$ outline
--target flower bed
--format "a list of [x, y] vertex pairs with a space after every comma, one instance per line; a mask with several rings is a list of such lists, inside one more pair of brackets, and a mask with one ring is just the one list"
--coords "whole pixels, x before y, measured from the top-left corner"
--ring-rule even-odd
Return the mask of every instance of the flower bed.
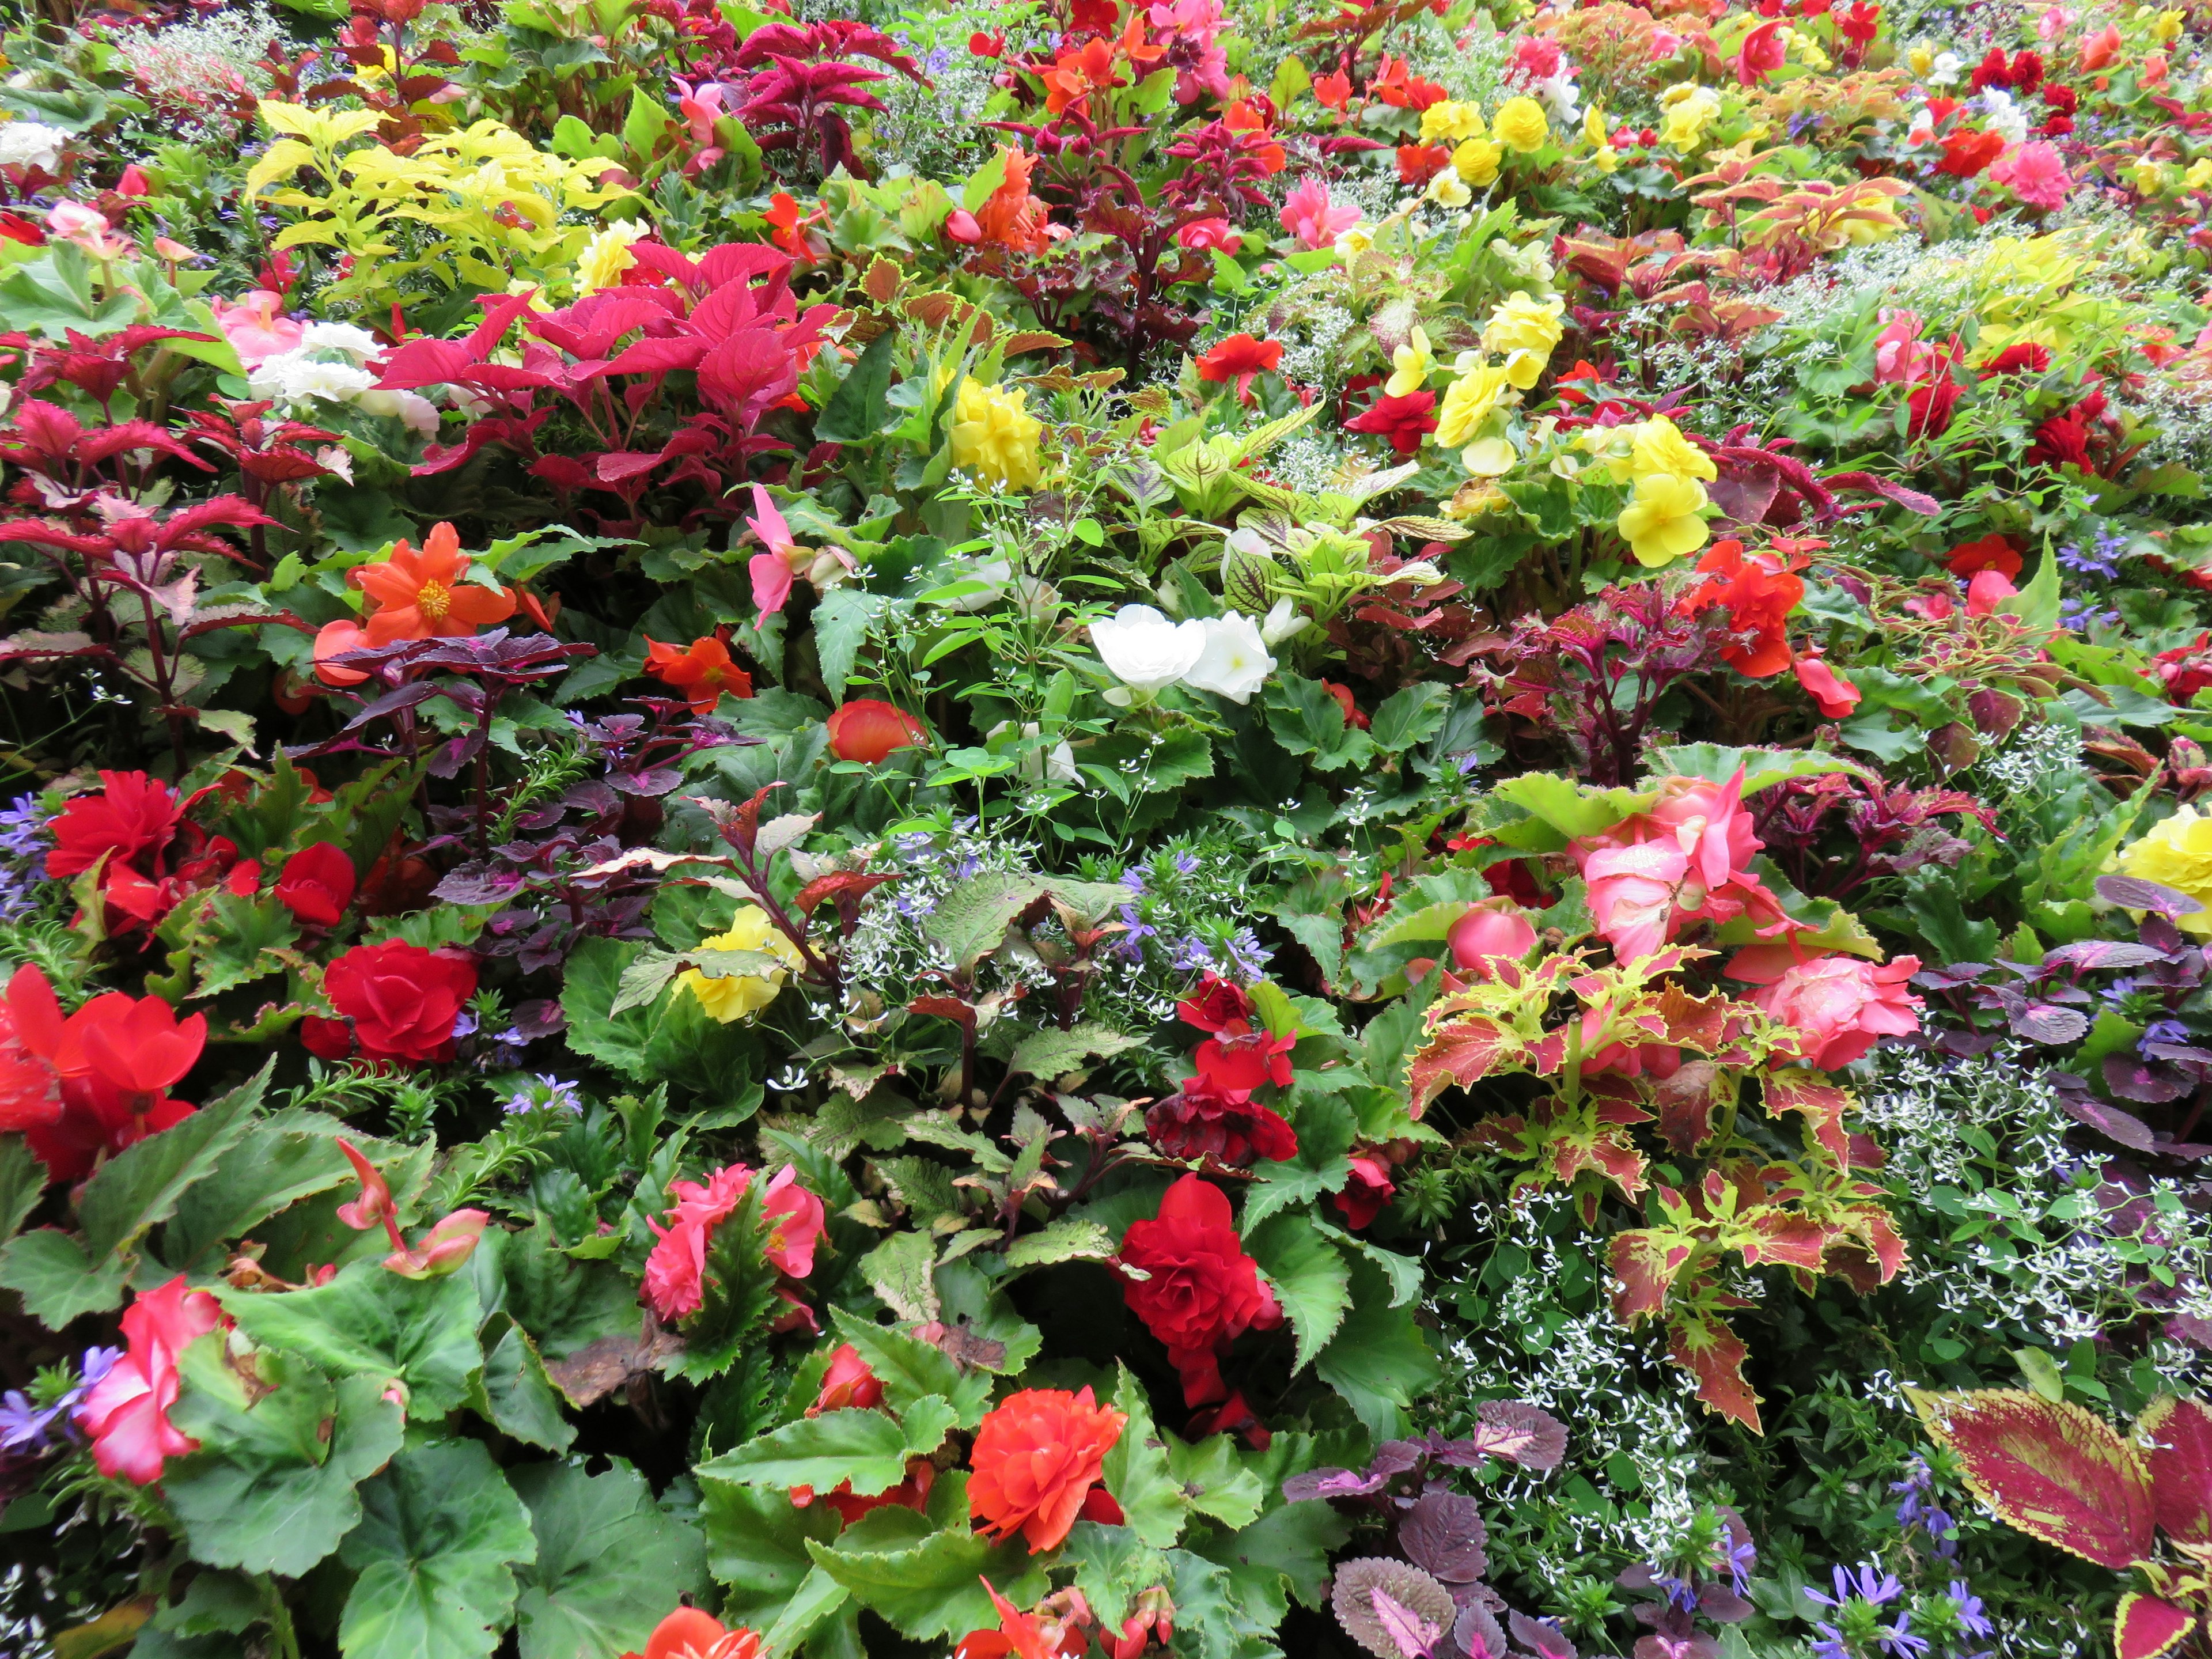
[[47, 0], [0, 41], [0, 665], [15, 799], [0, 818], [0, 1520], [6, 1644], [56, 1659], [555, 1659], [1062, 1656], [1933, 1659], [2212, 1652], [2211, 1202], [2211, 921], [2212, 103], [2203, 8], [1864, 0], [1044, 0], [938, 8], [665, 0]]

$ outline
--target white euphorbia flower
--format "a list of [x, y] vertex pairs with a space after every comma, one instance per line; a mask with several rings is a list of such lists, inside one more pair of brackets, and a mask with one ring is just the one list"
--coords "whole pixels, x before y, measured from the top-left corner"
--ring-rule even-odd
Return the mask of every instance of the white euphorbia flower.
[[1186, 677], [1207, 646], [1206, 627], [1195, 618], [1175, 623], [1152, 605], [1130, 605], [1121, 607], [1113, 617], [1091, 624], [1091, 641], [1108, 669], [1133, 690], [1152, 694]]
[[1220, 695], [1239, 704], [1247, 703], [1276, 665], [1255, 622], [1240, 612], [1231, 611], [1224, 617], [1206, 619], [1201, 624], [1204, 650], [1182, 678], [1187, 685]]

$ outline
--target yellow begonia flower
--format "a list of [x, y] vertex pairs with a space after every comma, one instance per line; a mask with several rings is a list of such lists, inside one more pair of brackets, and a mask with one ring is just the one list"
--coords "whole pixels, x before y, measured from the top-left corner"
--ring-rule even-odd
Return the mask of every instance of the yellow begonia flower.
[[2192, 191], [2203, 190], [2212, 186], [2212, 156], [2200, 159], [2192, 163], [2183, 176], [2183, 185]]
[[1468, 472], [1477, 477], [1492, 477], [1510, 471], [1518, 459], [1510, 442], [1501, 437], [1479, 439], [1465, 448], [1462, 455], [1462, 463]]
[[1448, 388], [1438, 408], [1435, 440], [1440, 448], [1458, 448], [1467, 444], [1495, 409], [1508, 386], [1504, 368], [1482, 363], [1465, 373]]
[[1609, 135], [1601, 104], [1593, 103], [1585, 112], [1583, 125], [1583, 140], [1597, 149], [1610, 149]]
[[1721, 102], [1717, 94], [1694, 82], [1681, 82], [1669, 88], [1661, 95], [1663, 115], [1661, 137], [1668, 146], [1686, 152], [1698, 142], [1706, 126], [1720, 114]]
[[2181, 9], [2160, 10], [2154, 21], [2152, 30], [2153, 39], [2161, 44], [2167, 44], [2178, 40], [2181, 33], [2186, 13]]
[[1454, 143], [1484, 136], [1484, 121], [1479, 104], [1443, 100], [1422, 112], [1419, 139], [1422, 143]]
[[1508, 100], [1498, 111], [1492, 123], [1492, 131], [1498, 140], [1519, 153], [1527, 154], [1541, 148], [1549, 140], [1550, 131], [1544, 109], [1534, 99], [1523, 95]]
[[575, 293], [580, 296], [617, 286], [623, 273], [636, 264], [635, 257], [630, 251], [630, 245], [652, 234], [651, 227], [639, 221], [618, 221], [593, 234], [578, 257], [575, 273]]
[[1395, 349], [1392, 355], [1393, 372], [1385, 383], [1384, 392], [1389, 397], [1405, 397], [1422, 389], [1435, 363], [1425, 330], [1418, 327], [1412, 330], [1408, 342]]
[[1504, 354], [1506, 379], [1516, 389], [1527, 390], [1534, 386], [1564, 332], [1561, 319], [1565, 301], [1557, 295], [1540, 304], [1523, 291], [1516, 291], [1493, 310], [1485, 326], [1481, 343], [1486, 349]]
[[1427, 198], [1443, 207], [1455, 210], [1467, 206], [1473, 198], [1468, 186], [1453, 169], [1446, 168], [1433, 176], [1425, 192]]
[[1493, 141], [1485, 138], [1472, 138], [1460, 144], [1454, 152], [1452, 159], [1453, 169], [1466, 184], [1477, 188], [1486, 187], [1497, 179], [1503, 157], [1503, 148]]
[[1717, 480], [1717, 465], [1709, 454], [1687, 442], [1673, 422], [1665, 416], [1656, 416], [1630, 428], [1633, 434], [1626, 464], [1629, 477], [1636, 481], [1661, 474], [1711, 482]]
[[969, 379], [963, 380], [956, 399], [951, 435], [953, 464], [989, 483], [1018, 489], [1034, 488], [1040, 480], [1039, 444], [1042, 424], [1029, 413], [1024, 395]]
[[2142, 157], [2133, 163], [2125, 170], [2129, 183], [2142, 195], [2148, 196], [2159, 193], [2164, 182], [2165, 170], [2158, 161], [2149, 157]]
[[1339, 234], [1333, 245], [1334, 252], [1341, 257], [1354, 258], [1373, 248], [1375, 237], [1374, 227], [1363, 222]]
[[1603, 174], [1609, 175], [1619, 168], [1620, 163], [1618, 153], [1608, 145], [1604, 148], [1594, 150], [1587, 159], [1589, 165]]
[[2198, 902], [2199, 909], [2175, 919], [2177, 927], [2201, 939], [2212, 939], [2212, 908], [2202, 908], [2212, 903], [2212, 814], [2201, 813], [2194, 806], [2185, 805], [2119, 853], [2116, 865], [2121, 873], [2171, 887]]
[[1924, 78], [1934, 67], [1935, 52], [1933, 48], [1923, 43], [1911, 46], [1907, 54], [1907, 62], [1914, 75]]
[[1638, 479], [1632, 500], [1617, 518], [1616, 527], [1641, 565], [1659, 568], [1696, 550], [1706, 542], [1710, 531], [1701, 514], [1709, 499], [1698, 480], [1666, 474], [1655, 474]]
[[678, 990], [689, 991], [713, 1019], [726, 1024], [756, 1014], [774, 1001], [791, 973], [801, 969], [804, 961], [796, 945], [777, 928], [760, 905], [739, 904], [729, 930], [702, 941], [702, 950], [761, 952], [785, 964], [762, 973], [711, 977], [696, 969], [687, 970], [678, 977]]

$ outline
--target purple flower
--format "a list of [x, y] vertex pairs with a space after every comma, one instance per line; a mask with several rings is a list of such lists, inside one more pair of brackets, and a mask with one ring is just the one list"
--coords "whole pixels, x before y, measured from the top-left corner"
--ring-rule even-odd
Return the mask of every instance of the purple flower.
[[1194, 873], [1200, 868], [1201, 861], [1195, 854], [1188, 852], [1181, 852], [1174, 854], [1172, 860], [1175, 872], [1180, 875], [1188, 876]]
[[1808, 1587], [1805, 1592], [1808, 1598], [1823, 1606], [1839, 1609], [1854, 1598], [1877, 1607], [1894, 1600], [1902, 1594], [1902, 1584], [1894, 1575], [1885, 1572], [1878, 1563], [1864, 1563], [1855, 1571], [1840, 1565], [1832, 1569], [1835, 1594], [1832, 1598]]
[[48, 1446], [47, 1430], [64, 1408], [60, 1404], [40, 1407], [33, 1407], [21, 1390], [11, 1390], [0, 1396], [0, 1451], [44, 1451]]
[[1954, 1605], [1954, 1615], [1961, 1629], [1972, 1635], [1985, 1636], [1993, 1633], [1993, 1623], [1985, 1613], [1981, 1599], [1972, 1592], [1966, 1580], [1954, 1580], [1949, 1584], [1948, 1592]]
[[1273, 954], [1261, 945], [1253, 930], [1248, 927], [1237, 930], [1226, 943], [1225, 949], [1235, 969], [1247, 980], [1255, 980], [1262, 976]]
[[1910, 1630], [1909, 1615], [1901, 1610], [1897, 1619], [1892, 1625], [1881, 1627], [1880, 1645], [1894, 1659], [1923, 1659], [1930, 1646], [1929, 1640], [1915, 1634]]
[[1215, 965], [1212, 950], [1206, 941], [1194, 934], [1187, 934], [1173, 945], [1170, 965], [1175, 971], [1196, 972], [1211, 970]]
[[502, 1110], [509, 1115], [544, 1109], [558, 1109], [573, 1115], [581, 1115], [582, 1103], [575, 1083], [561, 1080], [550, 1074], [539, 1073], [520, 1087], [502, 1103]]

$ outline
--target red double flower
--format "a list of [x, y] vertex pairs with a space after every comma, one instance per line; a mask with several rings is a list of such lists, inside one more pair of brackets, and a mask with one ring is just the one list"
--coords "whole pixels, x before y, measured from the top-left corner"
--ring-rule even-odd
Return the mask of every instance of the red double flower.
[[1196, 1075], [1185, 1079], [1180, 1091], [1150, 1107], [1146, 1118], [1147, 1134], [1158, 1150], [1174, 1158], [1210, 1158], [1225, 1168], [1243, 1167], [1257, 1157], [1282, 1162], [1297, 1156], [1295, 1130], [1279, 1114], [1250, 1098], [1257, 1089], [1270, 1083], [1285, 1086], [1292, 1079], [1289, 1054], [1294, 1039], [1252, 1029], [1253, 1004], [1241, 988], [1209, 974], [1194, 995], [1178, 1003], [1178, 1014], [1189, 1024], [1212, 1035], [1199, 1046], [1194, 1059]]
[[207, 1021], [202, 1014], [179, 1020], [173, 1009], [159, 997], [136, 998], [113, 992], [94, 999], [64, 1018], [51, 984], [39, 968], [25, 965], [13, 975], [0, 1006], [0, 1130], [21, 1131], [54, 1180], [74, 1181], [90, 1174], [102, 1159], [188, 1116], [195, 1108], [167, 1094], [198, 1062], [205, 1043]]
[[1248, 1330], [1272, 1328], [1282, 1323], [1282, 1309], [1241, 1244], [1227, 1197], [1196, 1175], [1186, 1175], [1168, 1188], [1156, 1218], [1131, 1224], [1116, 1259], [1120, 1267], [1146, 1275], [1125, 1279], [1122, 1290], [1127, 1304], [1164, 1346], [1181, 1375], [1187, 1405], [1195, 1407], [1225, 1399], [1227, 1393], [1219, 1364], [1221, 1351]]

